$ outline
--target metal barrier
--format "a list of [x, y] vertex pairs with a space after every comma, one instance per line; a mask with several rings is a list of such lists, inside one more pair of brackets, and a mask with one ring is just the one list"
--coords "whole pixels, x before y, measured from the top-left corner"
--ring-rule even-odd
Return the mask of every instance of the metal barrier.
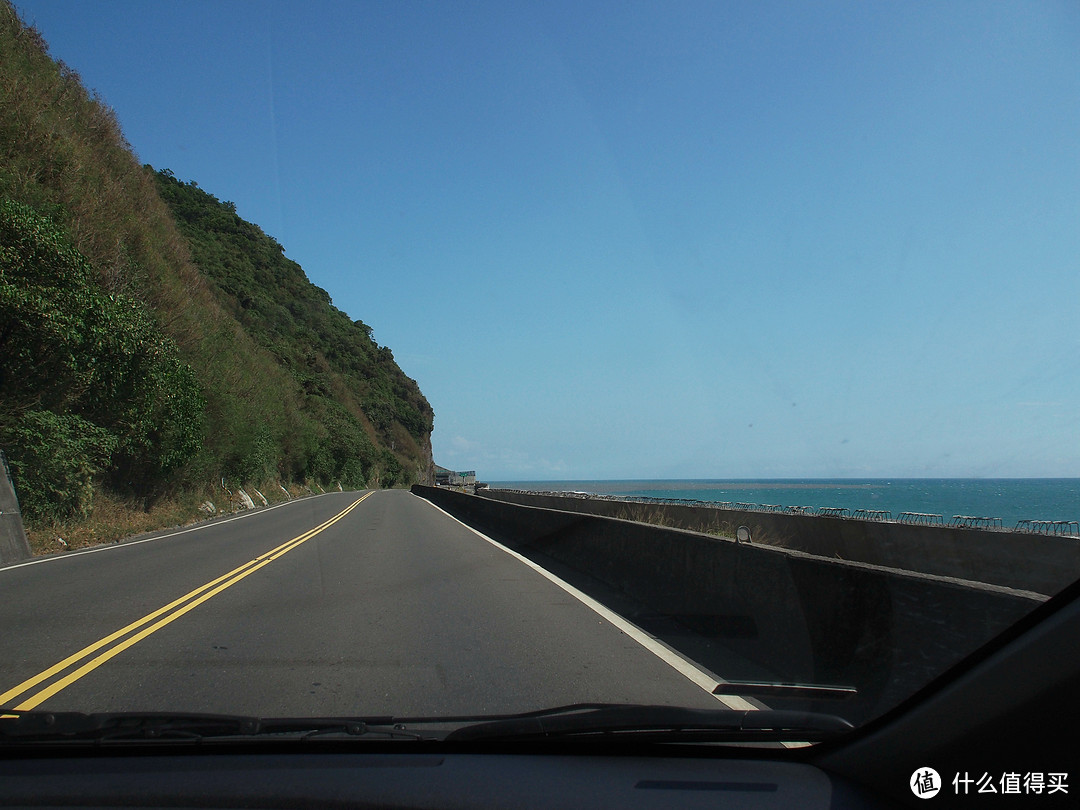
[[954, 515], [949, 524], [950, 526], [964, 528], [1002, 528], [1002, 519], [993, 517], [972, 516], [962, 515]]
[[1035, 533], [1071, 536], [1080, 536], [1080, 521], [1063, 521], [1033, 520], [1025, 519], [1017, 522], [1015, 529], [1021, 531], [1026, 531]]
[[850, 510], [844, 507], [820, 507], [817, 511], [818, 516], [845, 517], [850, 517], [851, 513]]
[[910, 512], [903, 512], [898, 515], [898, 522], [907, 524], [926, 525], [943, 525], [943, 515], [939, 514]]
[[887, 510], [878, 510], [858, 509], [853, 512], [852, 518], [876, 521], [887, 521], [891, 520], [891, 512]]

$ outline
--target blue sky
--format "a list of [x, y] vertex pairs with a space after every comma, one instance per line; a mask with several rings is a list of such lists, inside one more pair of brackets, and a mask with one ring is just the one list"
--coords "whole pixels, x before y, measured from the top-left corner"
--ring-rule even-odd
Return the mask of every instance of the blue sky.
[[236, 203], [239, 213], [276, 237], [342, 310], [368, 322], [435, 409], [435, 461], [489, 479], [1080, 476], [1080, 6], [1072, 2], [871, 3], [143, 2], [21, 0], [18, 11], [115, 111], [139, 158]]

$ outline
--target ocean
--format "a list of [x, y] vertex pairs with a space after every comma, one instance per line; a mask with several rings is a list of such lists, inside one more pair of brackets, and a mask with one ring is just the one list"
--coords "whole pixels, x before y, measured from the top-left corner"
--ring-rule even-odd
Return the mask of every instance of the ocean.
[[492, 488], [538, 491], [569, 491], [628, 498], [649, 498], [757, 504], [784, 507], [839, 507], [854, 512], [859, 509], [888, 511], [895, 520], [902, 511], [941, 515], [946, 524], [956, 515], [999, 519], [1003, 528], [1012, 528], [1021, 520], [1074, 521], [1080, 519], [1080, 478], [1063, 479], [863, 479], [734, 480], [507, 481], [489, 483]]

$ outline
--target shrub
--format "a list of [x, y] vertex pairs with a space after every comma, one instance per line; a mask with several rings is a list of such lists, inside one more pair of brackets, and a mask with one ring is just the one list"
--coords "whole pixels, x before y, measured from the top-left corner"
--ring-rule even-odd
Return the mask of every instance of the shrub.
[[89, 514], [93, 499], [93, 479], [105, 466], [116, 444], [115, 438], [107, 431], [76, 415], [59, 415], [49, 411], [27, 411], [5, 433], [6, 450], [23, 516], [29, 521], [62, 520], [72, 516], [84, 517]]
[[[80, 430], [100, 447], [92, 463], [62, 452], [60, 463], [78, 466], [80, 482], [90, 470], [105, 472], [116, 482], [140, 492], [158, 485], [198, 449], [201, 437], [203, 398], [192, 370], [179, 360], [175, 344], [161, 333], [152, 315], [141, 302], [121, 294], [108, 294], [100, 287], [87, 260], [70, 246], [59, 226], [26, 205], [0, 199], [0, 396], [5, 404], [0, 417], [0, 436], [12, 458], [37, 456], [54, 441], [75, 442]], [[51, 512], [45, 502], [70, 509], [72, 502], [51, 486], [40, 492], [27, 492], [45, 479], [28, 475], [24, 465], [24, 496], [41, 503], [41, 513]]]

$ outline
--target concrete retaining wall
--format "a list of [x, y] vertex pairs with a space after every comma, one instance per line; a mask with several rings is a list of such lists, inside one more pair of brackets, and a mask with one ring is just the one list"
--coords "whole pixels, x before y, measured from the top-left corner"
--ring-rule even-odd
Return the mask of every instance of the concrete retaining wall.
[[620, 600], [619, 612], [726, 680], [759, 679], [857, 686], [860, 696], [839, 706], [830, 702], [815, 707], [857, 720], [888, 709], [1042, 602], [1040, 594], [820, 557], [782, 548], [740, 544], [723, 538], [581, 513], [528, 506], [417, 485], [412, 490], [469, 524], [538, 561], [602, 601]]
[[748, 525], [755, 543], [783, 547], [819, 556], [981, 582], [1052, 595], [1080, 577], [1080, 539], [1027, 533], [906, 524], [820, 516], [762, 512], [555, 495], [542, 495], [500, 490], [484, 490], [481, 496], [506, 502], [621, 518], [704, 532], [717, 532], [733, 538], [736, 526]]
[[31, 556], [29, 547], [22, 521], [17, 498], [6, 459], [0, 450], [0, 565], [21, 561]]

